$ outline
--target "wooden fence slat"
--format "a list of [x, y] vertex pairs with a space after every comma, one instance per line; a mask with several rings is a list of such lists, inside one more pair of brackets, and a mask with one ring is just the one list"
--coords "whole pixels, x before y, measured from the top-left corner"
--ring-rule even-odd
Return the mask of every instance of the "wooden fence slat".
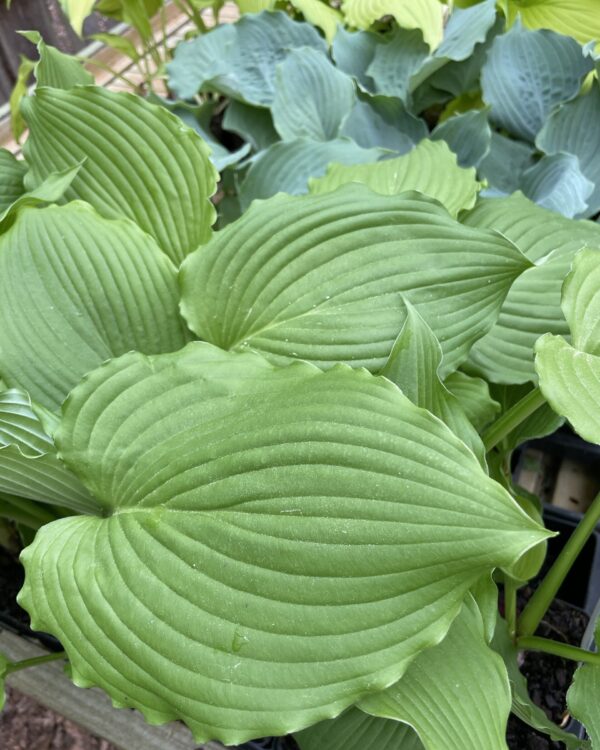
[[[53, 710], [78, 724], [97, 736], [105, 739], [122, 750], [224, 750], [224, 746], [217, 742], [209, 742], [201, 746], [197, 745], [188, 729], [183, 724], [173, 723], [157, 727], [147, 724], [139, 712], [131, 710], [115, 709], [104, 692], [96, 688], [82, 689], [75, 686], [63, 672], [63, 662], [57, 661], [13, 673], [8, 677], [8, 684], [48, 708]], [[17, 661], [43, 655], [47, 652], [36, 644], [5, 630], [0, 629], [0, 651], [12, 660]]]

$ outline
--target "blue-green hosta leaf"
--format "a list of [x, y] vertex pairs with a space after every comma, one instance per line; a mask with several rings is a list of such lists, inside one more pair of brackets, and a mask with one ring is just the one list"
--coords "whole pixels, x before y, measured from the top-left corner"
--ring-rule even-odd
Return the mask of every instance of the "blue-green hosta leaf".
[[471, 376], [460, 371], [449, 374], [444, 383], [447, 389], [457, 397], [469, 420], [479, 432], [496, 417], [500, 410], [500, 405], [490, 394], [488, 383], [480, 378]]
[[169, 76], [169, 86], [181, 99], [189, 99], [204, 88], [216, 90], [230, 97], [258, 106], [270, 106], [274, 99], [276, 66], [285, 59], [289, 50], [301, 47], [310, 47], [325, 54], [328, 47], [314, 27], [307, 23], [292, 21], [286, 13], [264, 11], [258, 14], [245, 15], [234, 24], [223, 24], [212, 31], [177, 45], [174, 60], [167, 65]]
[[425, 138], [411, 151], [403, 156], [374, 163], [348, 166], [335, 163], [330, 165], [324, 177], [310, 181], [310, 193], [318, 194], [329, 192], [346, 183], [357, 182], [365, 184], [378, 193], [390, 195], [412, 190], [421, 192], [443, 204], [451, 215], [456, 216], [460, 210], [472, 208], [475, 203], [480, 185], [477, 181], [474, 168], [465, 169], [458, 166], [456, 157], [445, 142], [435, 142]]
[[584, 249], [575, 256], [572, 269], [563, 288], [562, 307], [572, 335], [572, 345], [559, 336], [545, 335], [537, 342], [535, 363], [540, 382], [540, 389], [555, 412], [567, 418], [575, 430], [586, 440], [600, 444], [600, 416], [597, 406], [597, 399], [600, 392], [600, 339], [598, 322], [600, 278], [600, 250]]
[[63, 506], [79, 512], [90, 513], [98, 510], [98, 506], [78, 479], [57, 457], [52, 439], [46, 432], [26, 393], [18, 389], [10, 389], [0, 392], [0, 492], [14, 496], [12, 500], [18, 509], [25, 497], [25, 506], [32, 500]]
[[442, 349], [432, 330], [409, 301], [405, 302], [407, 313], [405, 322], [392, 348], [389, 358], [380, 373], [396, 384], [409, 399], [418, 406], [426, 409], [442, 420], [475, 454], [483, 465], [485, 462], [485, 451], [480, 437], [468, 418], [458, 399], [447, 388], [439, 377], [438, 371], [442, 363]]
[[499, 616], [492, 646], [503, 659], [508, 673], [512, 695], [512, 704], [511, 711], [521, 720], [538, 731], [547, 735], [555, 741], [563, 743], [568, 750], [579, 750], [583, 748], [589, 748], [589, 743], [579, 739], [573, 734], [567, 732], [549, 720], [544, 711], [532, 701], [529, 695], [526, 679], [519, 669], [518, 664], [519, 652], [509, 635], [507, 623]]
[[[599, 708], [600, 686], [600, 666], [587, 663], [580, 665], [576, 671], [571, 685], [567, 694], [567, 703], [569, 710], [574, 717], [583, 724], [590, 739], [593, 750], [600, 748], [600, 713]], [[600, 621], [596, 620], [595, 637], [596, 644], [600, 642]]]
[[513, 241], [535, 265], [515, 281], [503, 305], [498, 321], [489, 334], [475, 344], [470, 355], [470, 364], [477, 371], [493, 382], [512, 384], [534, 381], [536, 377], [533, 365], [533, 347], [538, 337], [547, 332], [566, 335], [567, 327], [560, 305], [561, 286], [576, 252], [585, 246], [600, 247], [600, 226], [588, 221], [574, 221], [537, 206], [520, 194], [508, 198], [484, 200], [463, 219], [467, 225], [497, 230]]
[[340, 361], [378, 371], [385, 363], [406, 316], [401, 294], [417, 307], [438, 338], [444, 351], [444, 374], [455, 369], [476, 340], [491, 327], [511, 283], [529, 264], [513, 245], [498, 235], [461, 226], [438, 203], [415, 193], [388, 197], [374, 193], [363, 185], [346, 185], [331, 193], [298, 197], [280, 195], [252, 206], [238, 221], [224, 229], [182, 266], [183, 313], [192, 329], [202, 338], [226, 349], [252, 347], [282, 362], [297, 357], [328, 367]]
[[73, 203], [63, 207], [24, 208], [10, 229], [0, 237], [0, 373], [8, 386], [21, 386], [29, 392], [33, 400], [51, 409], [57, 409], [67, 394], [85, 373], [108, 359], [133, 349], [155, 354], [181, 348], [189, 338], [177, 308], [179, 296], [175, 268], [150, 237], [129, 221], [104, 219], [84, 203]]
[[479, 165], [478, 170], [480, 174], [488, 183], [488, 187], [481, 193], [491, 197], [511, 194], [519, 189], [523, 173], [530, 167], [534, 165], [534, 148], [529, 144], [511, 139], [499, 133], [492, 132], [489, 151]]
[[536, 139], [536, 147], [549, 154], [564, 152], [575, 155], [579, 160], [579, 164], [583, 173], [595, 186], [594, 192], [587, 200], [588, 206], [584, 216], [592, 216], [600, 210], [600, 138], [596, 128], [590, 127], [590, 123], [597, 122], [600, 117], [600, 84], [594, 80], [590, 91], [574, 100], [563, 105], [550, 116]]
[[409, 725], [394, 721], [371, 716], [356, 708], [352, 708], [334, 719], [321, 722], [293, 735], [301, 750], [371, 750], [423, 750], [423, 746], [416, 733]]
[[284, 61], [277, 65], [274, 99], [271, 108], [274, 126], [283, 140], [288, 141], [303, 137], [319, 141], [329, 141], [338, 137], [342, 126], [353, 108], [356, 98], [353, 82], [351, 78], [339, 70], [320, 52], [308, 47], [301, 47], [290, 51]]
[[511, 701], [510, 688], [506, 668], [500, 656], [487, 645], [481, 614], [473, 598], [468, 595], [458, 616], [442, 642], [420, 654], [411, 665], [401, 680], [384, 692], [367, 697], [359, 702], [360, 708], [374, 715], [409, 723], [416, 731], [426, 750], [507, 750], [505, 735]]
[[[0, 213], [0, 233], [4, 232], [13, 222], [19, 211], [25, 207], [38, 206], [47, 203], [52, 203], [61, 200], [78, 173], [81, 165], [79, 164], [59, 172], [50, 173], [35, 187], [22, 193], [16, 200]], [[26, 174], [23, 182], [26, 182]]]
[[225, 110], [222, 124], [224, 129], [237, 134], [250, 144], [255, 151], [262, 151], [280, 139], [274, 127], [270, 109], [252, 106], [232, 99]]
[[279, 735], [336, 715], [362, 697], [396, 682], [419, 652], [444, 638], [470, 586], [495, 567], [508, 565], [547, 536], [481, 468], [470, 451], [435, 417], [413, 405], [390, 381], [342, 366], [324, 373], [304, 362], [282, 369], [251, 353], [233, 354], [196, 341], [177, 353], [151, 357], [132, 352], [90, 373], [69, 395], [56, 441], [67, 466], [73, 467], [103, 507], [103, 516], [68, 518], [45, 526], [25, 553], [26, 585], [19, 599], [31, 614], [34, 627], [55, 634], [66, 648], [76, 684], [102, 686], [118, 705], [135, 705], [154, 723], [183, 718], [201, 742], [212, 736], [232, 745], [257, 736]]
[[590, 41], [598, 41], [600, 37], [600, 17], [596, 0], [526, 0], [501, 0], [506, 11], [508, 20], [512, 23], [518, 16], [526, 27], [534, 29], [540, 28], [553, 30], [563, 35], [573, 37], [583, 44]]
[[308, 192], [309, 178], [322, 176], [330, 163], [353, 164], [376, 161], [386, 153], [380, 149], [366, 149], [347, 139], [337, 139], [327, 142], [300, 138], [293, 141], [275, 143], [254, 159], [240, 187], [239, 196], [242, 209], [246, 209], [253, 200], [268, 198], [279, 192], [296, 195]]
[[468, 112], [454, 116], [440, 124], [435, 128], [431, 135], [432, 140], [444, 140], [456, 155], [459, 166], [464, 167], [471, 167], [478, 166], [488, 153], [490, 149], [492, 133], [487, 118], [487, 113], [482, 110]]
[[14, 203], [25, 191], [23, 181], [27, 168], [25, 162], [18, 160], [7, 149], [0, 149], [0, 215]]
[[367, 31], [360, 31], [352, 32], [340, 27], [332, 46], [332, 56], [338, 68], [356, 80], [360, 87], [364, 90], [372, 93], [376, 91], [375, 81], [366, 73], [374, 57], [375, 51], [381, 40], [381, 35]]
[[355, 104], [342, 129], [341, 134], [350, 138], [362, 148], [374, 148], [381, 147], [397, 153], [403, 154], [411, 150], [413, 146], [426, 137], [428, 133], [427, 127], [423, 119], [416, 117], [407, 111], [401, 101], [395, 98], [376, 95], [361, 94]]
[[506, 34], [496, 37], [483, 67], [481, 78], [484, 101], [491, 106], [490, 116], [493, 121], [514, 135], [525, 140], [533, 140], [544, 124], [548, 116], [557, 105], [574, 97], [579, 90], [583, 78], [592, 67], [591, 61], [583, 56], [581, 47], [572, 39], [547, 30], [528, 31], [518, 23]]
[[329, 44], [331, 45], [343, 20], [342, 13], [321, 0], [290, 0], [292, 6], [301, 13], [306, 21], [322, 30]]
[[568, 218], [572, 218], [578, 215], [584, 214], [587, 208], [587, 200], [594, 190], [594, 184], [584, 176], [580, 168], [578, 157], [564, 153], [558, 153], [551, 155], [546, 155], [534, 166], [529, 168], [522, 174], [520, 186], [523, 193], [534, 202], [544, 207], [562, 214]]
[[25, 31], [20, 33], [32, 43], [36, 45], [39, 56], [39, 60], [35, 63], [34, 74], [38, 86], [49, 86], [57, 88], [68, 89], [79, 84], [94, 84], [94, 77], [83, 66], [81, 61], [70, 55], [63, 53], [55, 47], [46, 44], [38, 31]]
[[215, 192], [217, 174], [209, 159], [209, 150], [199, 136], [162, 107], [148, 103], [140, 97], [125, 93], [116, 93], [92, 85], [68, 90], [41, 88], [21, 105], [31, 132], [23, 151], [31, 169], [28, 175], [36, 185], [50, 174], [84, 162], [66, 193], [66, 199], [83, 199], [108, 218], [126, 217], [133, 220], [146, 232], [154, 237], [160, 246], [176, 264], [209, 238], [216, 213], [209, 197]]
[[385, 16], [393, 16], [397, 22], [399, 27], [410, 30], [415, 29], [420, 30], [423, 38], [432, 51], [439, 46], [443, 37], [443, 7], [438, 0], [343, 0], [342, 9], [347, 25], [361, 29], [367, 29], [376, 21]]
[[375, 82], [377, 92], [388, 96], [397, 97], [406, 104], [409, 100], [409, 95], [411, 91], [411, 79], [422, 67], [429, 55], [429, 47], [423, 40], [423, 36], [419, 30], [409, 30], [402, 28], [396, 28], [375, 47], [373, 58], [366, 72]]

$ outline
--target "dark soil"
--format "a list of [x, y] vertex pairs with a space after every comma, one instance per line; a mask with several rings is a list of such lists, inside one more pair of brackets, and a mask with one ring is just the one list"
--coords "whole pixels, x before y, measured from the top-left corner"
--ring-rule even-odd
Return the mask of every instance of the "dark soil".
[[[576, 662], [555, 656], [537, 652], [526, 652], [520, 669], [526, 678], [531, 698], [555, 724], [569, 723], [566, 707], [566, 694], [577, 666]], [[535, 634], [579, 647], [589, 618], [585, 612], [561, 600], [555, 600]], [[546, 735], [538, 733], [511, 713], [507, 729], [507, 742], [510, 750], [564, 750], [565, 744], [550, 740]], [[521, 609], [534, 591], [534, 587], [528, 586], [519, 591], [518, 609]]]

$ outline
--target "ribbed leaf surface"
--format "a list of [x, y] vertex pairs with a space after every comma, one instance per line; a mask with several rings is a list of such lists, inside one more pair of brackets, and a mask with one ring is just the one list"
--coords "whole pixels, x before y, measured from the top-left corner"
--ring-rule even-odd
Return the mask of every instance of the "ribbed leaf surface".
[[382, 94], [399, 98], [406, 104], [409, 100], [409, 95], [411, 91], [411, 79], [422, 67], [429, 55], [429, 47], [423, 40], [422, 33], [418, 30], [408, 30], [401, 28], [397, 28], [385, 37], [380, 37], [380, 41], [375, 48], [372, 61], [367, 69], [367, 75], [375, 81], [376, 91]]
[[18, 161], [10, 152], [5, 149], [0, 149], [0, 216], [15, 201], [25, 192], [23, 181], [24, 176], [27, 170], [26, 164], [22, 161]]
[[331, 51], [337, 67], [355, 79], [361, 88], [372, 93], [376, 91], [375, 82], [366, 72], [373, 59], [375, 52], [381, 38], [379, 34], [366, 31], [349, 31], [341, 27], [334, 40]]
[[548, 116], [557, 105], [572, 98], [577, 94], [583, 78], [592, 67], [591, 61], [583, 56], [581, 48], [574, 40], [547, 30], [529, 31], [517, 23], [509, 32], [496, 38], [488, 54], [487, 60], [482, 69], [481, 80], [484, 101], [491, 106], [490, 116], [497, 124], [516, 136], [528, 140], [533, 140], [542, 127]]
[[35, 65], [34, 72], [37, 85], [67, 89], [79, 84], [94, 84], [94, 77], [84, 67], [82, 61], [62, 52], [55, 47], [46, 44], [38, 31], [20, 32], [31, 42], [37, 46], [39, 58]]
[[252, 347], [281, 360], [299, 357], [326, 367], [341, 361], [377, 371], [384, 365], [406, 316], [401, 294], [415, 305], [443, 345], [445, 373], [456, 368], [475, 341], [489, 329], [512, 282], [528, 265], [524, 257], [501, 236], [464, 227], [452, 220], [440, 205], [419, 195], [379, 196], [364, 186], [349, 185], [327, 194], [302, 197], [277, 196], [251, 207], [240, 219], [215, 236], [211, 242], [185, 262], [181, 276], [183, 292], [182, 311], [189, 325], [200, 337], [226, 349]]
[[416, 658], [400, 681], [383, 693], [367, 697], [358, 704], [362, 709], [380, 717], [405, 721], [415, 728], [426, 750], [506, 750], [506, 726], [511, 704], [510, 686], [503, 660], [486, 644], [482, 617], [473, 599], [469, 596], [445, 638], [440, 644], [425, 651]]
[[572, 266], [572, 271], [567, 277], [563, 286], [561, 305], [570, 329], [572, 342], [575, 347], [590, 354], [600, 355], [600, 252], [600, 238], [597, 248], [593, 250], [587, 249], [580, 252], [575, 256]]
[[57, 504], [81, 512], [93, 512], [98, 507], [82, 484], [64, 465], [57, 457], [53, 441], [47, 434], [26, 393], [16, 388], [0, 392], [0, 491], [17, 496], [13, 498], [18, 507], [21, 498]]
[[482, 470], [471, 452], [438, 420], [415, 406], [389, 381], [341, 366], [325, 373], [305, 363], [278, 369], [254, 354], [232, 354], [203, 343], [193, 343], [179, 352], [150, 358], [132, 352], [92, 372], [70, 393], [56, 439], [61, 454], [103, 506], [103, 517], [68, 518], [45, 526], [25, 553], [26, 584], [20, 599], [32, 615], [34, 627], [56, 634], [67, 649], [76, 683], [102, 685], [119, 705], [135, 705], [154, 723], [182, 717], [200, 740], [215, 736], [230, 745], [258, 736], [283, 734], [335, 715], [364, 695], [393, 684], [420, 650], [443, 639], [469, 587], [484, 573], [508, 564], [546, 536]]
[[529, 0], [525, 3], [520, 0], [502, 0], [507, 10], [509, 21], [513, 21], [518, 15], [525, 26], [532, 28], [552, 29], [564, 35], [573, 37], [582, 43], [600, 39], [600, 17], [596, 0]]
[[528, 258], [536, 264], [514, 282], [503, 305], [498, 321], [487, 336], [476, 343], [471, 351], [470, 362], [476, 370], [494, 382], [512, 384], [523, 383], [536, 379], [533, 364], [533, 347], [538, 337], [547, 332], [566, 335], [567, 327], [560, 306], [561, 285], [569, 270], [574, 254], [584, 246], [600, 247], [600, 226], [591, 222], [570, 220], [535, 205], [519, 194], [506, 199], [482, 201], [464, 220], [467, 225], [498, 230], [515, 243]]
[[481, 177], [485, 178], [489, 186], [483, 194], [487, 196], [509, 194], [519, 189], [522, 173], [534, 164], [534, 158], [535, 150], [530, 144], [510, 139], [496, 132], [492, 132], [489, 151], [480, 164], [478, 171]]
[[438, 125], [431, 134], [432, 140], [444, 140], [452, 151], [457, 155], [457, 161], [460, 167], [475, 167], [483, 160], [490, 150], [492, 133], [488, 120], [487, 112], [483, 111], [468, 112], [454, 116]]
[[445, 142], [435, 142], [424, 138], [411, 152], [395, 159], [389, 159], [373, 164], [366, 164], [359, 166], [345, 166], [338, 164], [332, 164], [323, 178], [311, 181], [311, 193], [320, 193], [329, 192], [344, 184], [351, 182], [359, 182], [367, 185], [376, 192], [387, 195], [391, 195], [411, 190], [419, 191], [441, 202], [452, 216], [456, 216], [461, 209], [473, 208], [480, 185], [477, 181], [474, 169], [464, 169], [458, 166], [456, 157]]
[[83, 161], [83, 165], [66, 194], [67, 199], [83, 199], [108, 218], [128, 217], [155, 238], [160, 246], [176, 264], [209, 238], [216, 213], [209, 199], [215, 191], [217, 175], [209, 159], [209, 151], [200, 137], [169, 112], [134, 95], [113, 92], [93, 86], [67, 90], [39, 88], [34, 95], [23, 102], [22, 109], [30, 129], [30, 135], [25, 147], [26, 158], [31, 167], [31, 178], [37, 185], [51, 172], [59, 171]]
[[423, 746], [414, 730], [407, 725], [399, 722], [370, 716], [357, 708], [352, 708], [335, 719], [319, 723], [301, 732], [295, 734], [294, 737], [301, 750], [371, 750], [423, 750]]
[[51, 409], [57, 409], [67, 394], [83, 375], [107, 359], [133, 349], [153, 353], [177, 350], [190, 339], [177, 309], [179, 296], [175, 269], [151, 238], [130, 222], [103, 219], [90, 207], [80, 202], [64, 206], [22, 210], [14, 224], [0, 239], [0, 372], [7, 384], [24, 387], [35, 401]]
[[493, 420], [500, 410], [500, 404], [491, 397], [487, 382], [479, 378], [470, 376], [460, 371], [453, 372], [445, 379], [444, 384], [458, 399], [472, 424], [479, 431]]
[[574, 155], [562, 153], [543, 156], [536, 165], [530, 168], [523, 173], [520, 186], [524, 194], [537, 204], [571, 218], [585, 213], [588, 205], [587, 201], [594, 190], [594, 184], [585, 177], [580, 167], [578, 158]]

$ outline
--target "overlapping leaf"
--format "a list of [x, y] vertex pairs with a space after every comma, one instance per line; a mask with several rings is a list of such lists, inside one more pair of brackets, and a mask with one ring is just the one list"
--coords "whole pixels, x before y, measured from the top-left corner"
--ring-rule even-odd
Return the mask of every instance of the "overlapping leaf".
[[600, 210], [600, 139], [596, 128], [590, 127], [590, 123], [596, 122], [600, 116], [600, 84], [594, 80], [590, 91], [571, 102], [566, 103], [551, 115], [536, 139], [537, 147], [549, 154], [564, 152], [575, 155], [578, 159], [581, 172], [595, 185], [594, 192], [587, 199], [588, 207], [583, 215], [591, 216]]
[[500, 133], [492, 132], [489, 151], [479, 165], [479, 173], [488, 183], [488, 187], [483, 194], [487, 196], [498, 196], [513, 193], [519, 189], [523, 173], [534, 164], [534, 149], [531, 145], [524, 142], [510, 139]]
[[595, 0], [529, 0], [525, 3], [521, 0], [501, 0], [506, 10], [509, 22], [513, 22], [518, 16], [526, 27], [534, 29], [551, 29], [561, 34], [573, 37], [582, 43], [600, 40], [600, 17], [597, 12], [598, 8]]
[[367, 29], [376, 21], [384, 16], [393, 16], [400, 27], [407, 29], [419, 29], [425, 41], [432, 50], [438, 47], [443, 37], [443, 6], [436, 0], [345, 0], [342, 4], [342, 11], [349, 26], [361, 29]]
[[359, 703], [360, 708], [376, 716], [406, 722], [415, 728], [426, 750], [507, 750], [505, 731], [511, 703], [510, 687], [504, 661], [486, 644], [482, 617], [472, 597], [468, 596], [460, 612], [444, 640], [438, 645], [425, 651], [416, 658], [400, 681], [382, 693], [367, 697]]
[[322, 30], [328, 42], [332, 43], [343, 19], [342, 15], [339, 10], [320, 0], [291, 0], [292, 7], [301, 12], [306, 21]]
[[523, 172], [520, 183], [520, 188], [526, 196], [539, 205], [562, 214], [568, 218], [572, 218], [578, 215], [584, 214], [588, 206], [587, 201], [594, 190], [594, 184], [586, 178], [581, 170], [577, 157], [570, 154], [558, 153], [551, 155], [546, 155], [534, 166]]
[[262, 151], [280, 139], [274, 127], [271, 114], [269, 109], [246, 104], [232, 99], [226, 108], [223, 119], [223, 128], [237, 134], [250, 144], [255, 151]]
[[406, 316], [401, 294], [414, 304], [438, 337], [444, 353], [443, 375], [456, 368], [471, 347], [492, 325], [511, 283], [529, 264], [511, 243], [496, 234], [461, 226], [437, 203], [417, 194], [383, 197], [360, 185], [348, 185], [331, 193], [302, 197], [278, 196], [252, 206], [238, 221], [227, 227], [183, 265], [181, 277], [183, 292], [182, 310], [191, 328], [202, 338], [226, 349], [252, 347], [284, 361], [297, 357], [328, 367], [339, 360], [378, 371], [385, 363]]
[[470, 376], [460, 371], [456, 371], [448, 376], [444, 382], [445, 386], [456, 396], [472, 424], [479, 431], [495, 418], [500, 410], [500, 405], [490, 394], [488, 383], [480, 378]]
[[34, 31], [21, 32], [29, 41], [37, 46], [39, 60], [35, 63], [34, 72], [37, 85], [67, 89], [79, 84], [90, 84], [94, 83], [94, 78], [83, 66], [82, 62], [74, 57], [64, 53], [52, 46], [45, 43], [39, 32]]
[[81, 168], [66, 193], [67, 199], [84, 199], [108, 218], [128, 217], [155, 238], [160, 246], [176, 264], [210, 236], [215, 211], [209, 199], [216, 189], [216, 171], [210, 162], [208, 149], [200, 137], [163, 108], [130, 94], [113, 92], [94, 86], [85, 86], [67, 90], [40, 87], [34, 95], [23, 102], [22, 108], [31, 132], [25, 147], [25, 156], [31, 170], [28, 176], [35, 185], [51, 174], [82, 162]]
[[387, 38], [381, 38], [380, 42], [374, 49], [373, 59], [366, 71], [367, 75], [375, 81], [376, 91], [384, 95], [396, 97], [407, 104], [412, 88], [412, 78], [423, 66], [429, 54], [429, 47], [423, 40], [423, 36], [419, 30], [409, 30], [402, 28], [396, 28]]
[[376, 192], [387, 195], [391, 195], [411, 190], [419, 191], [443, 204], [451, 215], [456, 216], [461, 209], [473, 208], [480, 185], [477, 181], [474, 169], [465, 169], [458, 166], [456, 155], [452, 153], [445, 142], [435, 142], [425, 138], [410, 152], [400, 157], [369, 164], [346, 166], [333, 163], [323, 178], [311, 180], [311, 193], [318, 194], [332, 191], [341, 185], [353, 182], [359, 182], [367, 185]]
[[214, 736], [229, 744], [268, 734], [281, 734], [335, 715], [363, 696], [396, 682], [419, 651], [443, 639], [470, 586], [493, 567], [508, 565], [547, 534], [523, 514], [504, 490], [486, 476], [472, 454], [437, 418], [416, 407], [386, 380], [342, 366], [325, 373], [305, 363], [278, 369], [254, 354], [230, 354], [204, 343], [194, 343], [179, 352], [150, 358], [132, 352], [90, 373], [70, 394], [56, 439], [61, 454], [103, 506], [103, 517], [68, 518], [42, 528], [24, 555], [26, 586], [19, 599], [31, 613], [34, 627], [57, 634], [68, 653], [76, 683], [102, 685], [118, 705], [136, 705], [153, 723], [183, 717], [200, 741]]
[[[590, 739], [593, 750], [600, 748], [600, 715], [597, 698], [600, 693], [600, 666], [592, 664], [582, 664], [577, 669], [567, 695], [567, 704], [572, 715], [583, 724]], [[595, 640], [597, 644], [600, 640], [600, 625], [597, 620], [595, 628]]]
[[547, 332], [566, 335], [567, 327], [560, 306], [561, 287], [575, 253], [585, 246], [600, 247], [600, 226], [588, 221], [573, 221], [534, 205], [520, 194], [509, 198], [484, 200], [464, 220], [467, 225], [497, 230], [514, 242], [535, 265], [515, 281], [503, 305], [498, 321], [487, 336], [476, 343], [471, 351], [470, 362], [474, 369], [494, 382], [510, 384], [524, 383], [536, 379], [533, 363], [533, 347], [538, 337]]
[[366, 72], [373, 59], [375, 51], [381, 40], [380, 35], [367, 31], [349, 31], [341, 27], [334, 40], [332, 47], [332, 56], [338, 68], [355, 79], [363, 90], [374, 93], [376, 89], [375, 82]]
[[307, 193], [309, 178], [322, 176], [330, 163], [353, 164], [378, 161], [384, 154], [384, 150], [372, 148], [362, 148], [349, 139], [336, 139], [326, 142], [300, 138], [293, 141], [275, 143], [254, 159], [239, 190], [240, 203], [243, 209], [247, 208], [252, 200], [268, 198], [280, 192], [296, 195]]
[[[408, 112], [401, 101], [393, 97], [363, 94], [359, 97], [344, 124], [341, 134], [350, 138], [357, 144], [363, 148], [383, 148], [401, 154], [408, 152], [420, 141], [426, 137], [428, 133], [426, 123]], [[311, 177], [319, 177], [316, 173]]]
[[190, 339], [177, 310], [178, 294], [175, 268], [150, 237], [128, 221], [106, 220], [82, 202], [65, 206], [21, 210], [14, 224], [0, 239], [0, 373], [8, 385], [24, 387], [35, 401], [51, 409], [57, 409], [67, 394], [83, 375], [109, 358], [133, 349], [153, 353], [176, 350]]
[[578, 92], [583, 78], [592, 67], [591, 61], [583, 56], [581, 48], [576, 41], [547, 30], [529, 31], [517, 23], [509, 32], [495, 39], [482, 70], [481, 79], [484, 101], [491, 106], [490, 116], [499, 125], [514, 135], [525, 140], [533, 140], [544, 124], [548, 116], [557, 105], [574, 97]]
[[7, 149], [0, 149], [0, 215], [14, 203], [25, 191], [23, 181], [27, 168], [23, 161], [18, 161]]
[[483, 160], [490, 150], [492, 133], [488, 121], [486, 112], [482, 110], [468, 112], [454, 116], [439, 124], [433, 131], [431, 135], [432, 140], [444, 140], [452, 151], [457, 155], [457, 161], [460, 167], [475, 167]]

